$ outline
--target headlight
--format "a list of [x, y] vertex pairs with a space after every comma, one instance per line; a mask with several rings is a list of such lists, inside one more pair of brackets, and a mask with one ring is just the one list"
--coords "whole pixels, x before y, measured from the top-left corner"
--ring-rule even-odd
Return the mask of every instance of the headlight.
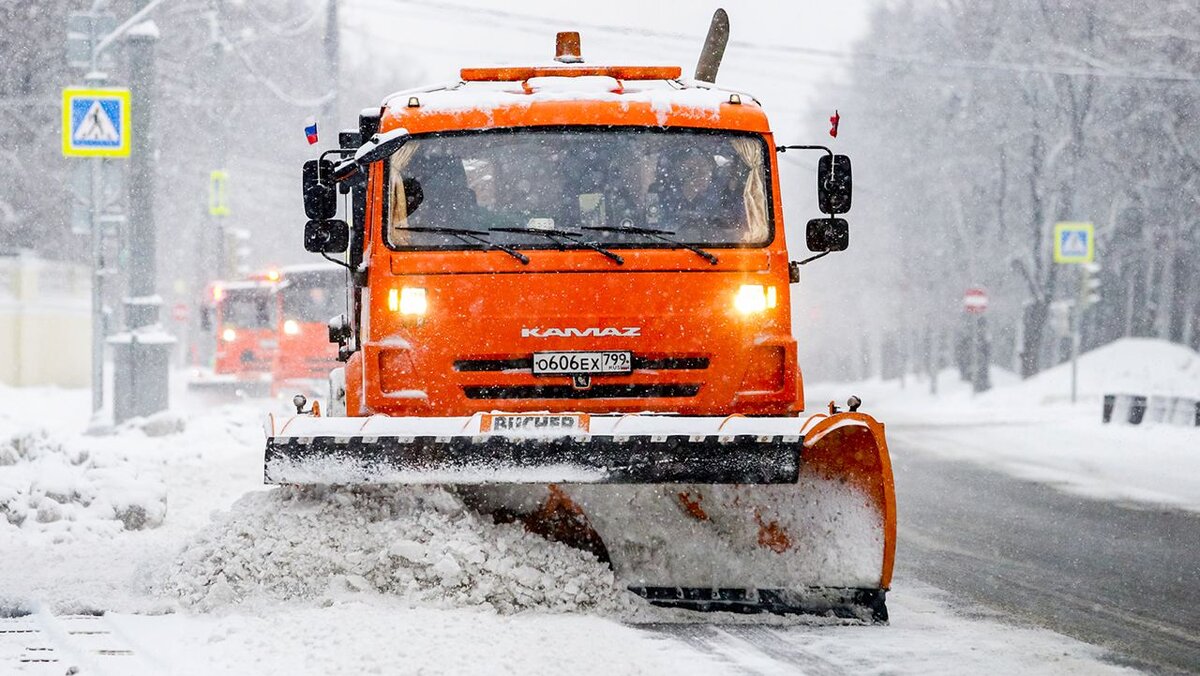
[[766, 287], [758, 284], [748, 284], [741, 286], [734, 300], [734, 308], [742, 314], [747, 315], [758, 313], [777, 306], [777, 292], [775, 288], [770, 286]]
[[295, 320], [289, 319], [283, 323], [283, 330], [286, 335], [298, 335], [301, 330], [299, 324]]
[[222, 337], [224, 341], [229, 342], [236, 340], [237, 334], [235, 330], [231, 328], [227, 328], [222, 332]]
[[410, 315], [423, 316], [427, 310], [427, 303], [425, 289], [417, 287], [404, 287], [399, 290], [393, 288], [389, 291], [388, 302], [388, 308], [392, 311], [397, 311], [403, 315]]

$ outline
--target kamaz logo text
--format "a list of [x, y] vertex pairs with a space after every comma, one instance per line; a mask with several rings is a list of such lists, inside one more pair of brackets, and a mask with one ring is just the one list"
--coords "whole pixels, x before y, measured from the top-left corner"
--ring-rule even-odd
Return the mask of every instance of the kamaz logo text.
[[576, 328], [572, 327], [558, 328], [545, 328], [536, 327], [532, 328], [522, 328], [521, 332], [522, 338], [577, 337], [640, 337], [640, 327], [627, 327], [623, 328], [609, 327], [600, 327]]

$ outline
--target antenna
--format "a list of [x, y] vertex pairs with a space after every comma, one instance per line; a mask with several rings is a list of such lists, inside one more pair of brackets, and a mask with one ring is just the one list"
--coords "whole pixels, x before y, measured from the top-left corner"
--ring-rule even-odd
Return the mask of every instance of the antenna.
[[694, 78], [703, 82], [715, 83], [716, 76], [721, 63], [729, 36], [729, 20], [726, 11], [719, 7], [714, 13], [697, 65]]

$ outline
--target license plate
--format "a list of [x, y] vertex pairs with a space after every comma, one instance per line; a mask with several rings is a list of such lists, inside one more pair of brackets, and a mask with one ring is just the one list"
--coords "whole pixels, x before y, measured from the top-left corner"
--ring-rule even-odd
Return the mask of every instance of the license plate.
[[565, 351], [561, 352], [537, 352], [532, 355], [532, 374], [537, 375], [620, 374], [626, 374], [632, 372], [632, 355], [630, 351]]

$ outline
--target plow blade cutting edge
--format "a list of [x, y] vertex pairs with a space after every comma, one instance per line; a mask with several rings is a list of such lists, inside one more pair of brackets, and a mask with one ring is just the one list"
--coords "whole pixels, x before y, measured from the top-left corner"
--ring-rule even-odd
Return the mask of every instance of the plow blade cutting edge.
[[[727, 418], [675, 418], [663, 416], [514, 416], [478, 415], [464, 418], [374, 418], [364, 419], [296, 417], [285, 423], [277, 433], [268, 437], [265, 471], [267, 483], [391, 483], [414, 484], [569, 483], [764, 483], [794, 483], [798, 477], [802, 441], [797, 420]], [[491, 427], [509, 418], [555, 424], [501, 431]]]
[[887, 619], [883, 594], [890, 584], [895, 546], [895, 505], [893, 481], [882, 424], [858, 412], [797, 418], [487, 414], [458, 418], [385, 417], [363, 418], [322, 418], [298, 416], [282, 422], [268, 421], [265, 476], [268, 483], [321, 484], [448, 484], [478, 511], [522, 520], [529, 530], [591, 551], [610, 563], [619, 581], [654, 604], [700, 610], [796, 612], [827, 614], [878, 621]]

